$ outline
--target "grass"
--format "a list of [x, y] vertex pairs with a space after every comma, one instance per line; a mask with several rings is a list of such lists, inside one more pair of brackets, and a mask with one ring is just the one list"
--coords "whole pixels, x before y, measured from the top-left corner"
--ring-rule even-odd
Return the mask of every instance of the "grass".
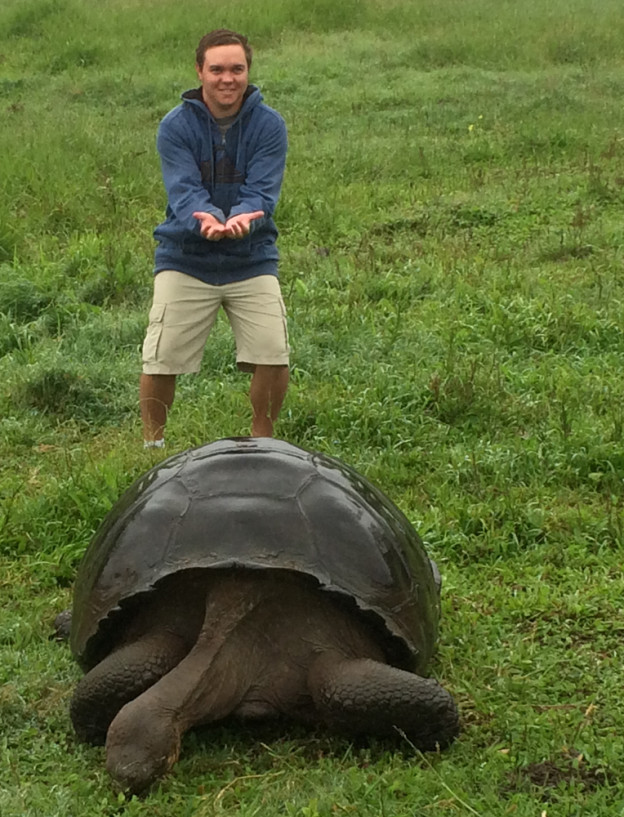
[[[392, 815], [624, 815], [621, 678], [624, 518], [622, 205], [624, 198], [623, 26], [617, 0], [522, 3], [448, 0], [327, 3], [269, 0], [199, 15], [186, 0], [109, 0], [88, 8], [75, 0], [5, 0], [0, 11], [0, 591], [4, 613], [0, 626], [0, 813], [5, 817], [103, 815]], [[294, 729], [219, 729], [189, 734], [176, 771], [144, 800], [120, 798], [109, 786], [101, 751], [76, 743], [66, 711], [79, 672], [66, 647], [49, 639], [54, 615], [69, 603], [76, 567], [93, 532], [122, 490], [160, 458], [141, 449], [136, 386], [151, 286], [152, 230], [165, 208], [153, 138], [158, 120], [195, 81], [191, 57], [203, 30], [221, 24], [247, 31], [257, 50], [253, 78], [288, 121], [290, 140], [288, 170], [278, 214], [283, 280], [293, 349], [292, 381], [278, 429], [284, 439], [341, 457], [377, 483], [415, 523], [444, 576], [442, 633], [433, 671], [457, 697], [463, 720], [462, 738], [444, 755], [421, 756], [409, 746], [366, 745]], [[235, 371], [230, 329], [219, 320], [198, 378], [182, 378], [169, 425], [167, 453], [248, 430], [247, 381]]]

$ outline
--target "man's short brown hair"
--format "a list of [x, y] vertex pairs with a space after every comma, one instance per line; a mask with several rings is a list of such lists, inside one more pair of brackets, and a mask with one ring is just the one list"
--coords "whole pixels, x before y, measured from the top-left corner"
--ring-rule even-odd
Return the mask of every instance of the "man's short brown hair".
[[243, 35], [228, 29], [216, 29], [205, 34], [200, 41], [196, 51], [196, 62], [200, 69], [203, 68], [206, 50], [217, 46], [237, 44], [242, 46], [245, 54], [248, 69], [251, 69], [252, 57], [252, 49], [248, 42], [248, 38]]

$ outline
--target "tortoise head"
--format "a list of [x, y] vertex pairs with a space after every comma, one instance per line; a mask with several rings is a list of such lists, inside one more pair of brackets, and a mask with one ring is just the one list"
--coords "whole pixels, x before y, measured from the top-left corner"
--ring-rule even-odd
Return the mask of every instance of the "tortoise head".
[[159, 779], [168, 773], [179, 757], [181, 741], [181, 734], [173, 719], [160, 712], [156, 712], [133, 701], [122, 708], [109, 728], [106, 741], [106, 768], [120, 790], [129, 794], [139, 794], [145, 791]]

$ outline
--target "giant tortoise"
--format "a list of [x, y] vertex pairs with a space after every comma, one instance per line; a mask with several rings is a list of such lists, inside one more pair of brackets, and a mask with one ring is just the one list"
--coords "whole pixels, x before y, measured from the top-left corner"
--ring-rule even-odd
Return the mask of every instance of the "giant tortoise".
[[425, 676], [436, 640], [439, 614], [438, 575], [413, 527], [395, 505], [361, 475], [337, 459], [270, 438], [236, 438], [217, 441], [167, 458], [134, 483], [114, 506], [87, 549], [76, 579], [70, 638], [71, 650], [86, 673], [76, 687], [69, 712], [79, 739], [95, 744], [106, 743], [107, 768], [121, 790], [138, 793], [169, 771], [179, 756], [182, 734], [191, 727], [228, 718], [251, 719], [283, 717], [355, 735], [386, 736], [402, 734], [421, 751], [446, 747], [458, 733], [458, 713], [452, 697], [436, 680]]

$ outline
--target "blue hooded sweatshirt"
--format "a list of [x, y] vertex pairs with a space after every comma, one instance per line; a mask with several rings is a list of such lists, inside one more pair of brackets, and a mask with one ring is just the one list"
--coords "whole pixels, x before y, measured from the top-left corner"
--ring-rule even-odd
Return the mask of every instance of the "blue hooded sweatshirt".
[[[182, 94], [183, 102], [164, 117], [158, 131], [157, 144], [168, 201], [165, 221], [155, 229], [154, 236], [158, 243], [155, 254], [155, 273], [167, 269], [181, 271], [216, 286], [265, 274], [278, 275], [277, 229], [272, 217], [281, 189], [287, 149], [287, 135], [284, 121], [278, 113], [263, 103], [259, 88], [249, 85], [239, 112], [223, 138], [215, 120], [203, 101], [200, 88]], [[191, 213], [201, 211], [210, 213], [223, 223], [231, 216], [262, 210], [265, 216], [251, 222], [249, 234], [243, 238], [209, 241], [201, 236], [199, 222]]]

